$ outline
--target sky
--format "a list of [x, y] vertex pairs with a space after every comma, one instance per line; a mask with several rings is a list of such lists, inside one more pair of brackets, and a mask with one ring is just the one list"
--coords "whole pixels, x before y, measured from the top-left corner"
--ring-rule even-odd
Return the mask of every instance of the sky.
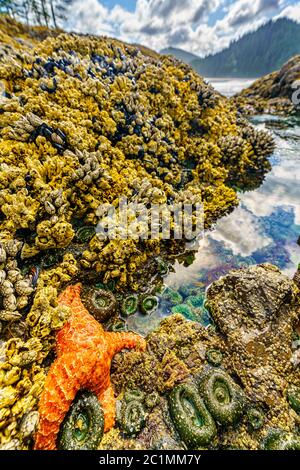
[[280, 17], [287, 17], [300, 22], [300, 0], [83, 0], [76, 0], [72, 7], [72, 11], [64, 27], [69, 30], [100, 35], [105, 35], [118, 38], [130, 43], [139, 43], [158, 51], [166, 47], [173, 46], [203, 56], [219, 51], [228, 46], [230, 42], [249, 31], [253, 31], [270, 19], [276, 19]]

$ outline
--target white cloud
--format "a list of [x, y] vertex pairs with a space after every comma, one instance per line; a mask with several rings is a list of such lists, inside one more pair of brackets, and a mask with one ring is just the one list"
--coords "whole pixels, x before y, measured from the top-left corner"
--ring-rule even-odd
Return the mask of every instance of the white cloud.
[[[288, 0], [239, 0], [228, 4], [228, 0], [137, 0], [135, 11], [131, 12], [118, 4], [112, 9], [105, 8], [101, 1], [93, 0], [77, 0], [72, 6], [72, 11], [66, 25], [67, 29], [86, 33], [111, 35], [132, 43], [140, 43], [157, 50], [170, 46], [178, 47], [201, 55], [205, 55], [223, 49], [234, 39], [247, 32], [255, 29], [271, 17], [287, 16], [300, 20], [300, 2], [293, 6], [289, 5]], [[219, 19], [215, 24], [209, 22], [210, 13], [220, 12]]]
[[300, 22], [300, 1], [297, 5], [289, 6], [285, 8], [284, 9], [277, 17], [278, 18], [282, 17], [286, 17], [296, 21]]
[[248, 210], [241, 206], [239, 206], [233, 213], [222, 219], [221, 219], [217, 225], [217, 230], [210, 234], [213, 239], [224, 243], [225, 248], [230, 249], [235, 256], [239, 255], [244, 257], [251, 256], [254, 252], [267, 246], [273, 241], [262, 232], [258, 219]]
[[115, 30], [112, 22], [108, 21], [109, 15], [109, 10], [96, 0], [86, 0], [83, 2], [80, 0], [76, 0], [72, 5], [68, 19], [64, 27], [68, 30], [84, 33], [107, 35], [114, 35]]

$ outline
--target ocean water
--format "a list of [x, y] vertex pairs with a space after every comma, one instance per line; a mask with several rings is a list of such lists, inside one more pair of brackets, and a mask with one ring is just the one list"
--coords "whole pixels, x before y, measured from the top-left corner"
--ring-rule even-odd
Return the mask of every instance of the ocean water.
[[256, 80], [255, 78], [251, 79], [231, 79], [207, 78], [206, 80], [218, 91], [225, 96], [230, 97], [238, 93], [243, 89], [248, 87]]
[[[276, 265], [288, 276], [293, 276], [300, 261], [300, 247], [298, 242], [300, 235], [300, 119], [275, 117], [265, 115], [252, 119], [253, 124], [272, 133], [276, 142], [276, 151], [271, 158], [272, 168], [259, 188], [252, 191], [239, 193], [240, 204], [232, 213], [218, 221], [212, 229], [206, 233], [195, 256], [194, 260], [189, 266], [181, 261], [176, 261], [171, 272], [165, 279], [165, 285], [183, 296], [182, 304], [191, 303], [190, 295], [197, 295], [204, 298], [206, 289], [213, 281], [226, 274], [232, 269], [268, 262]], [[145, 316], [137, 315], [129, 319], [128, 327], [142, 334], [146, 334], [158, 325], [162, 318], [171, 314], [174, 307], [162, 293], [158, 310], [145, 320]], [[205, 325], [211, 322], [203, 304], [200, 308], [194, 308], [188, 312], [187, 317], [194, 320], [198, 320]], [[230, 81], [225, 83], [218, 81], [218, 90], [226, 89], [231, 95], [236, 92], [238, 84], [234, 79], [230, 90]], [[246, 82], [239, 81], [239, 87]]]

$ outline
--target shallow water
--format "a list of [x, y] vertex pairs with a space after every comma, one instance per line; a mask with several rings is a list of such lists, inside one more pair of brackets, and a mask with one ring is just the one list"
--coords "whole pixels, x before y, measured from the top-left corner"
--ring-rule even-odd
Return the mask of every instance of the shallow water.
[[[261, 116], [253, 119], [253, 123], [260, 128], [269, 130], [274, 136], [277, 145], [275, 153], [271, 158], [272, 170], [267, 175], [263, 184], [256, 190], [239, 194], [240, 205], [229, 215], [219, 220], [211, 231], [207, 232], [196, 254], [194, 262], [188, 268], [176, 261], [174, 271], [165, 278], [165, 285], [186, 295], [187, 287], [191, 296], [195, 290], [203, 296], [208, 285], [232, 269], [267, 262], [277, 265], [287, 275], [292, 277], [295, 272], [300, 261], [300, 247], [297, 243], [300, 233], [300, 119], [290, 118], [280, 118], [269, 116]], [[129, 319], [128, 327], [144, 335], [158, 326], [162, 318], [172, 313], [172, 305], [161, 296], [159, 309], [149, 317], [137, 315]], [[210, 323], [209, 317], [204, 307], [200, 309], [193, 309], [193, 319], [197, 320], [206, 325]]]
[[205, 79], [211, 84], [212, 84], [214, 88], [222, 94], [228, 97], [230, 97], [238, 93], [243, 89], [249, 87], [256, 80], [255, 78], [251, 79], [230, 79], [209, 78]]

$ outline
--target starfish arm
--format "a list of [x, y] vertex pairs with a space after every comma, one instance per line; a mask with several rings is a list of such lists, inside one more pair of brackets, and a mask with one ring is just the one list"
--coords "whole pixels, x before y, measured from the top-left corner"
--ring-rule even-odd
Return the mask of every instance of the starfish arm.
[[94, 363], [91, 359], [91, 354], [88, 352], [78, 357], [71, 353], [60, 356], [52, 365], [47, 376], [44, 390], [39, 403], [40, 421], [38, 431], [35, 438], [35, 450], [55, 450], [57, 437], [62, 423], [77, 393], [85, 384], [86, 377], [90, 375]]
[[60, 294], [58, 298], [58, 302], [60, 305], [71, 306], [72, 302], [73, 302], [74, 298], [79, 296], [81, 291], [81, 286], [82, 285], [78, 284], [77, 285], [73, 285], [69, 286]]
[[119, 333], [111, 332], [107, 332], [105, 333], [107, 344], [112, 358], [116, 354], [124, 349], [135, 349], [139, 351], [145, 351], [146, 347], [146, 341], [140, 336], [136, 334], [129, 332], [123, 332]]
[[109, 387], [103, 392], [98, 395], [98, 398], [102, 406], [104, 414], [104, 421], [105, 425], [104, 428], [104, 432], [108, 432], [111, 428], [112, 429], [115, 423], [116, 411], [114, 392], [112, 387], [110, 384]]

